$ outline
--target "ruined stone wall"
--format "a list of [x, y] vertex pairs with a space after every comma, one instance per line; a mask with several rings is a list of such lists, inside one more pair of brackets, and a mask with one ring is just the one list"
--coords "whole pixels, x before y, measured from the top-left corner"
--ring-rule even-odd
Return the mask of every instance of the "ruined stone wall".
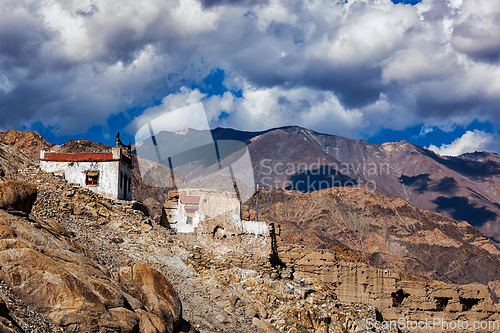
[[200, 222], [222, 215], [230, 213], [236, 216], [241, 217], [240, 203], [237, 198], [234, 198], [231, 193], [215, 190], [186, 189], [183, 192], [188, 196], [200, 197], [198, 210], [195, 215], [191, 223], [187, 223], [184, 208], [184, 204], [180, 199], [180, 195], [178, 191], [170, 191], [166, 200], [162, 208], [162, 216], [160, 220], [161, 225], [183, 233], [196, 233]]
[[[415, 321], [435, 320], [448, 321], [467, 320], [470, 325], [477, 321], [499, 321], [500, 305], [493, 302], [488, 286], [479, 284], [463, 285], [446, 284], [441, 282], [427, 280], [399, 274], [372, 266], [364, 262], [346, 262], [343, 254], [329, 250], [311, 249], [303, 246], [284, 244], [281, 238], [279, 225], [269, 224], [266, 232], [251, 238], [238, 223], [239, 219], [228, 215], [224, 218], [209, 220], [198, 233], [198, 240], [203, 248], [197, 255], [202, 266], [218, 265], [256, 270], [265, 277], [276, 278], [296, 278], [310, 276], [331, 284], [339, 301], [345, 304], [365, 304], [375, 307], [386, 321], [397, 321], [401, 319]], [[457, 332], [464, 330], [442, 329], [438, 325], [434, 331]], [[489, 328], [482, 332], [492, 332], [497, 331]]]
[[217, 254], [225, 255], [229, 253], [233, 255], [246, 255], [248, 254], [269, 260], [272, 253], [272, 237], [270, 225], [265, 222], [243, 221], [235, 213], [229, 213], [207, 220], [199, 224], [197, 232], [197, 238], [200, 245], [207, 250]]
[[[405, 276], [360, 262], [342, 262], [337, 260], [335, 251], [311, 249], [301, 246], [284, 244], [278, 234], [276, 237], [277, 251], [280, 259], [284, 264], [293, 265], [295, 276], [308, 276], [318, 278], [333, 285], [339, 300], [344, 303], [361, 304], [368, 304], [378, 309], [382, 315], [384, 320], [398, 320], [402, 318], [416, 321], [437, 318], [448, 321], [467, 320], [471, 326], [474, 321], [500, 321], [500, 305], [493, 302], [491, 294], [487, 286], [479, 284], [463, 285], [446, 284], [442, 282], [421, 280]], [[446, 329], [446, 333], [454, 330]], [[485, 331], [496, 331], [489, 329]]]

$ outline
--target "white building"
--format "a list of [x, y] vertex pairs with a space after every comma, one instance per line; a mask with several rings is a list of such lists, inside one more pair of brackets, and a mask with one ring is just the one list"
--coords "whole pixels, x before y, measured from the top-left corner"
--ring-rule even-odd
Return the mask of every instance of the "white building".
[[239, 217], [241, 216], [240, 206], [240, 202], [234, 193], [216, 190], [204, 189], [184, 189], [165, 203], [162, 215], [162, 225], [167, 226], [181, 233], [191, 233], [195, 232], [198, 225], [207, 219], [229, 213]]
[[87, 188], [106, 197], [111, 199], [132, 200], [132, 188], [133, 160], [131, 155], [125, 154], [121, 148], [113, 148], [106, 152], [94, 153], [67, 153], [63, 154], [41, 150], [40, 155], [40, 166], [41, 170], [61, 175], [70, 183], [78, 183], [82, 187]]

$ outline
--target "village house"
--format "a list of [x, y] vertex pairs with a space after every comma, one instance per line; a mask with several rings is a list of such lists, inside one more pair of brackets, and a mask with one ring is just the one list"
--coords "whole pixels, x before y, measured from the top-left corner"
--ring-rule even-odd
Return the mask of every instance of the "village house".
[[89, 189], [110, 199], [132, 200], [132, 190], [133, 160], [130, 152], [125, 153], [121, 147], [116, 147], [101, 152], [67, 153], [59, 153], [42, 150], [40, 153], [40, 169], [46, 172], [50, 172], [60, 175], [70, 183], [78, 183], [81, 187]]

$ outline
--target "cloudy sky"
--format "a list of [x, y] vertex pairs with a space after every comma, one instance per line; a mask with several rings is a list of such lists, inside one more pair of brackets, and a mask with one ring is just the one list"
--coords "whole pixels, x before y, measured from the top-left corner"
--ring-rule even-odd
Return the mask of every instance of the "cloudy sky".
[[112, 144], [117, 130], [122, 131], [125, 140], [133, 139], [136, 130], [146, 122], [166, 112], [199, 102], [203, 103], [211, 127], [230, 127], [245, 130], [259, 130], [287, 125], [298, 125], [322, 132], [377, 142], [405, 140], [430, 148], [442, 154], [456, 154], [477, 150], [500, 151], [497, 138], [500, 122], [500, 1], [496, 0], [233, 0], [145, 0], [141, 1], [81, 0], [56, 1], [0, 0], [0, 129], [35, 130], [54, 143], [61, 143], [69, 139], [86, 138]]

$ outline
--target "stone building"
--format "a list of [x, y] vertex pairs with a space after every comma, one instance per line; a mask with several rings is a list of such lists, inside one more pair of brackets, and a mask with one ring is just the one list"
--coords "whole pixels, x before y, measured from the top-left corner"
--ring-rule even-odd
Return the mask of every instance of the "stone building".
[[241, 213], [240, 201], [234, 193], [217, 190], [207, 189], [186, 189], [181, 191], [171, 191], [162, 211], [161, 224], [182, 233], [194, 233], [199, 225], [199, 223], [208, 219], [225, 214], [230, 213], [240, 217]]
[[122, 148], [112, 148], [106, 151], [97, 153], [58, 153], [41, 150], [40, 155], [40, 169], [46, 172], [50, 172], [60, 175], [70, 183], [77, 183], [82, 187], [87, 188], [110, 199], [132, 200], [132, 188], [133, 160], [131, 155], [123, 151]]

